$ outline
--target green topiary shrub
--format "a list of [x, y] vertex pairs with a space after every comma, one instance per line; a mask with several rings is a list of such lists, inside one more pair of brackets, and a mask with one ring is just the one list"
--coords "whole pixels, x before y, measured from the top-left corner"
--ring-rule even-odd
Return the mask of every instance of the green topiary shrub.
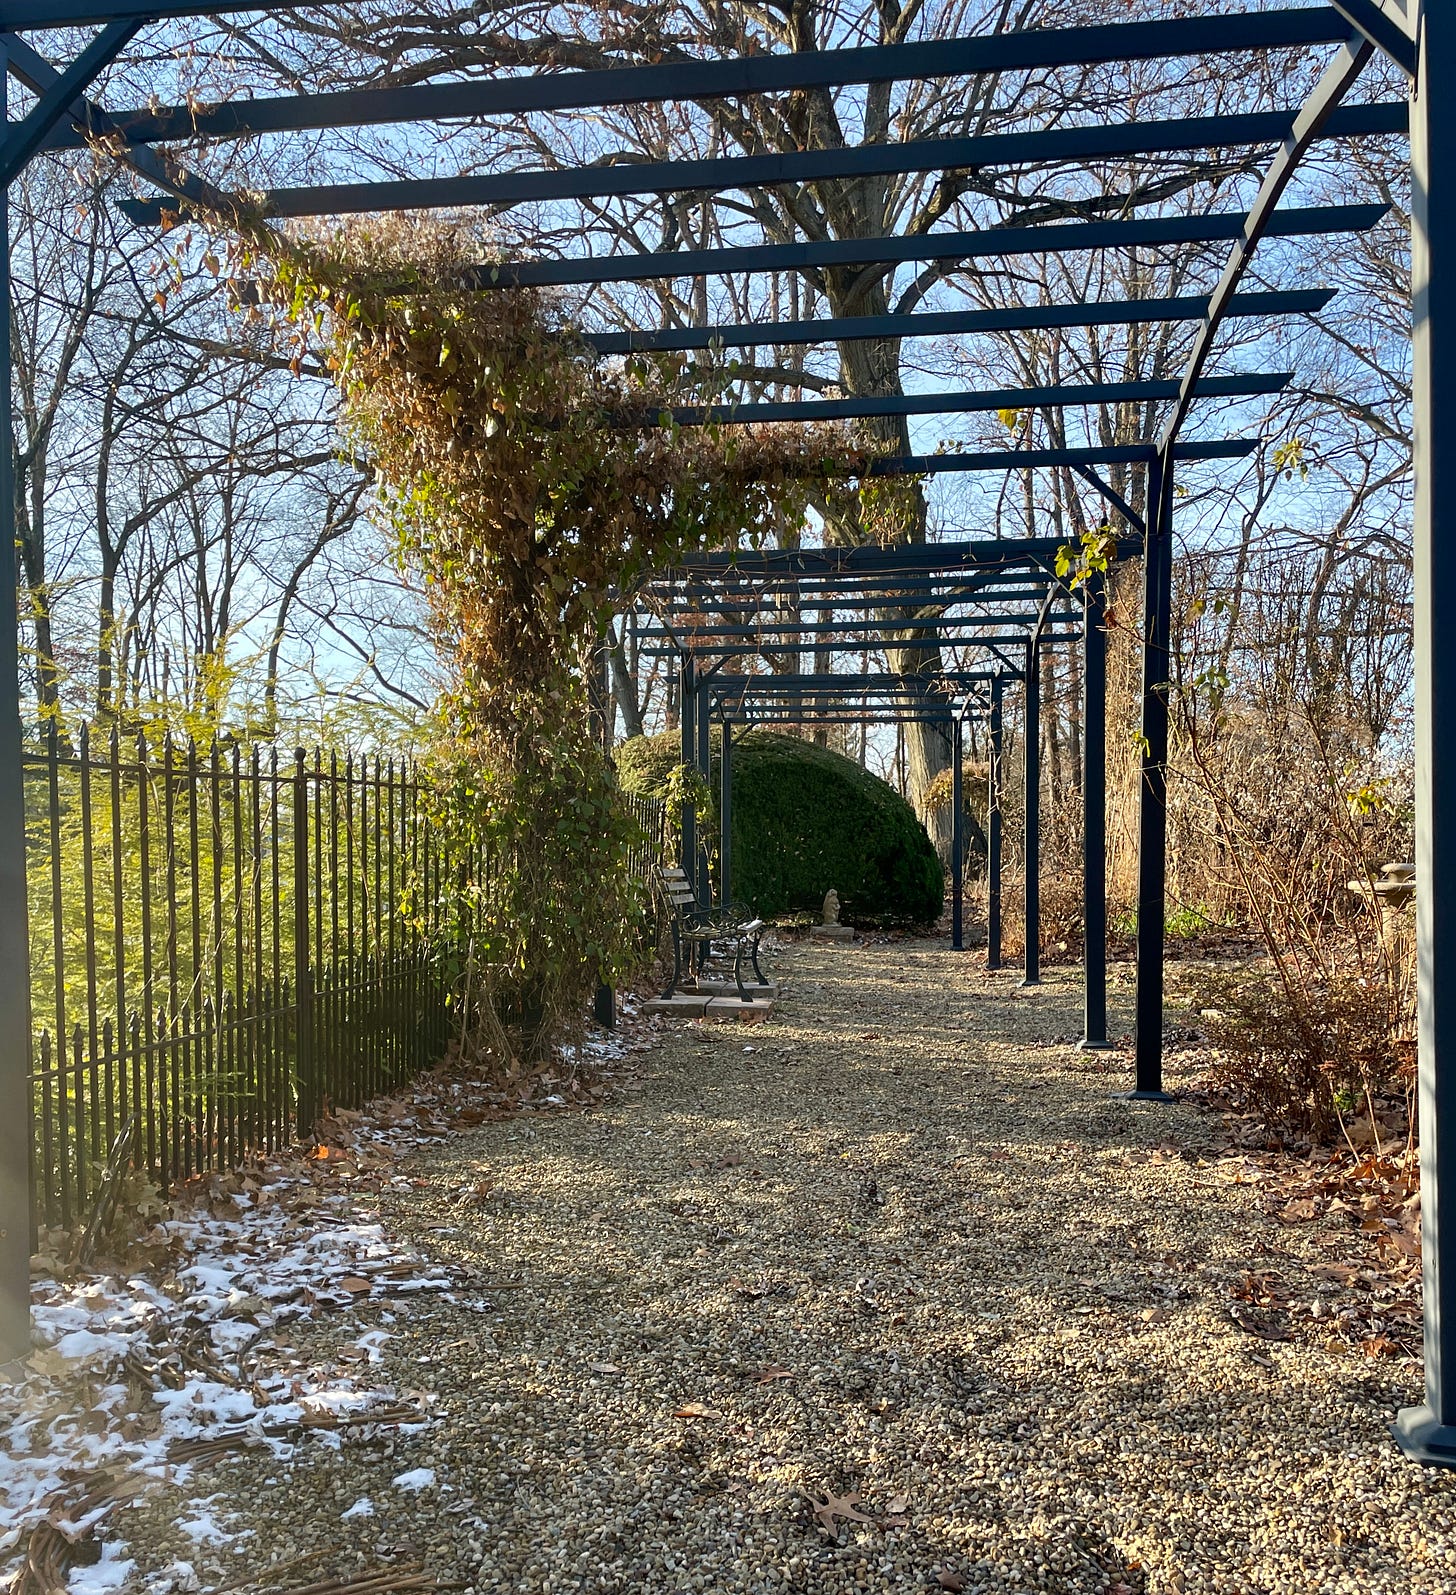
[[[805, 909], [817, 913], [829, 888], [839, 891], [846, 922], [865, 925], [934, 923], [943, 907], [944, 876], [932, 844], [911, 807], [885, 782], [838, 753], [793, 737], [754, 730], [733, 738], [733, 896], [750, 902], [767, 917]], [[664, 797], [670, 774], [679, 762], [679, 740], [676, 732], [630, 740], [616, 751], [619, 776], [626, 792]], [[711, 783], [715, 804], [712, 825], [716, 830], [720, 737], [713, 729]]]

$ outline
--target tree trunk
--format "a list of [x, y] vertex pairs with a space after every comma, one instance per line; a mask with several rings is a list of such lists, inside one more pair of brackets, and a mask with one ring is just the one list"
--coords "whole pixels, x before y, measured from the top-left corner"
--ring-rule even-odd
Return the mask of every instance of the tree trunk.
[[609, 654], [613, 695], [622, 721], [623, 737], [628, 740], [643, 735], [642, 713], [635, 674], [629, 668], [623, 643], [612, 626], [610, 633]]

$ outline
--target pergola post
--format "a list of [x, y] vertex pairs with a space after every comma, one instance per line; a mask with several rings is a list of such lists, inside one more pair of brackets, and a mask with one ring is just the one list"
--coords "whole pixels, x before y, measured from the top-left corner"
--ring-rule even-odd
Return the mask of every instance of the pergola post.
[[[15, 485], [11, 381], [10, 262], [8, 191], [0, 191], [0, 404], [0, 549], [0, 622], [7, 640], [0, 663], [0, 1362], [22, 1357], [29, 1352], [29, 1259], [31, 1247], [31, 1170], [30, 1001], [21, 710], [20, 705], [17, 573], [15, 554]], [[5, 50], [0, 45], [0, 109], [9, 123]]]
[[1093, 572], [1084, 585], [1083, 678], [1083, 913], [1084, 935], [1084, 1034], [1078, 1044], [1083, 1050], [1107, 1049], [1106, 884], [1106, 587], [1103, 573]]
[[1040, 917], [1039, 912], [1040, 704], [1039, 657], [1038, 637], [1035, 631], [1026, 646], [1026, 665], [1024, 685], [1024, 935], [1025, 952], [1022, 987], [1039, 986]]
[[726, 911], [732, 902], [732, 767], [733, 741], [732, 722], [725, 713], [721, 718], [719, 824], [719, 894], [721, 907]]
[[1003, 740], [1002, 678], [998, 675], [992, 679], [988, 731], [987, 854], [987, 971], [995, 971], [1002, 967], [1001, 889], [1002, 855], [1001, 781]]
[[1140, 765], [1135, 1045], [1135, 1088], [1129, 1095], [1133, 1100], [1171, 1101], [1163, 1089], [1162, 1058], [1166, 868], [1166, 816], [1171, 620], [1172, 547], [1172, 466], [1160, 451], [1149, 465], [1144, 556], [1144, 602]]
[[[711, 713], [710, 689], [707, 680], [700, 677], [697, 683], [697, 703], [695, 717], [696, 744], [695, 755], [696, 770], [705, 786], [709, 783], [711, 766], [710, 747]], [[699, 908], [707, 911], [712, 905], [712, 884], [708, 853], [708, 837], [703, 837], [701, 848], [701, 864], [695, 875]], [[701, 955], [706, 957], [706, 948], [701, 948]]]
[[1449, 575], [1449, 551], [1456, 536], [1456, 215], [1456, 101], [1450, 92], [1451, 72], [1456, 66], [1456, 18], [1450, 4], [1428, 3], [1424, 8], [1416, 84], [1411, 98], [1414, 456], [1415, 840], [1418, 983], [1418, 1066], [1425, 1379], [1424, 1404], [1401, 1411], [1394, 1430], [1402, 1449], [1415, 1460], [1456, 1467], [1456, 1211], [1442, 1219], [1443, 1182], [1456, 1182], [1456, 750], [1456, 587]]
[[951, 805], [952, 811], [951, 845], [952, 901], [952, 950], [963, 951], [964, 830], [963, 799], [963, 747], [964, 729], [962, 716], [958, 713], [953, 720], [952, 733], [952, 751]]
[[[594, 733], [597, 737], [604, 757], [610, 760], [614, 746], [615, 708], [612, 685], [611, 648], [605, 628], [592, 651], [592, 667], [588, 674], [589, 703]], [[605, 1030], [615, 1028], [616, 1018], [614, 986], [599, 979], [593, 1002], [593, 1016], [596, 1023]]]
[[[693, 771], [696, 764], [696, 734], [695, 725], [697, 698], [694, 664], [690, 656], [682, 655], [679, 677], [680, 761], [684, 773]], [[680, 839], [679, 862], [691, 885], [697, 878], [697, 851], [696, 820], [693, 802], [688, 794], [682, 800], [679, 822]]]
[[589, 662], [584, 674], [587, 698], [587, 717], [592, 737], [608, 758], [612, 750], [615, 714], [611, 680], [610, 647], [604, 632], [599, 634], [590, 651]]

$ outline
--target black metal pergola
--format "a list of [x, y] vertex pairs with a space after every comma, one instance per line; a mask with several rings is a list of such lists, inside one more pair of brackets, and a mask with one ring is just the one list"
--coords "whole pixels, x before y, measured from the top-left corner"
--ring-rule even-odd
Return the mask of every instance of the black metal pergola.
[[[1330, 289], [1244, 293], [1243, 279], [1260, 240], [1311, 238], [1373, 227], [1382, 205], [1281, 206], [1305, 154], [1317, 140], [1409, 133], [1413, 192], [1414, 511], [1420, 1085], [1426, 1332], [1426, 1403], [1401, 1414], [1396, 1435], [1412, 1457], [1456, 1466], [1456, 1216], [1441, 1225], [1443, 1174], [1456, 1154], [1456, 585], [1443, 578], [1439, 550], [1456, 542], [1456, 390], [1456, 97], [1440, 89], [1456, 71], [1456, 0], [1340, 0], [1325, 6], [1040, 30], [892, 45], [683, 61], [603, 71], [542, 73], [195, 106], [107, 110], [90, 96], [91, 85], [145, 24], [168, 18], [225, 16], [258, 8], [228, 0], [0, 0], [0, 82], [19, 81], [33, 99], [22, 118], [8, 115], [0, 162], [8, 184], [37, 153], [100, 140], [152, 190], [124, 206], [142, 220], [197, 208], [228, 216], [238, 201], [157, 145], [196, 140], [758, 95], [790, 90], [1295, 47], [1329, 51], [1322, 75], [1302, 104], [1247, 113], [882, 142], [711, 159], [593, 164], [456, 177], [279, 188], [263, 195], [265, 213], [277, 218], [430, 207], [573, 201], [1049, 163], [1079, 164], [1232, 146], [1273, 148], [1249, 208], [1198, 216], [1131, 215], [923, 236], [836, 239], [484, 263], [466, 279], [484, 293], [510, 284], [571, 285], [904, 262], [968, 263], [1122, 248], [1229, 245], [1213, 291], [1184, 298], [588, 334], [601, 353], [824, 342], [1178, 320], [1193, 327], [1190, 354], [1175, 381], [684, 406], [673, 420], [780, 423], [1144, 400], [1162, 405], [1157, 432], [1131, 443], [1085, 448], [1016, 448], [878, 460], [870, 474], [1069, 468], [1099, 489], [1141, 547], [1144, 591], [1135, 1096], [1161, 1095], [1172, 509], [1180, 465], [1249, 454], [1258, 439], [1184, 439], [1184, 427], [1199, 398], [1276, 392], [1285, 374], [1207, 375], [1220, 330], [1230, 317], [1306, 313], [1326, 302]], [[0, 1316], [0, 1358], [27, 1346], [28, 992], [18, 653], [9, 648], [0, 675]], [[1025, 668], [1051, 587], [1022, 568], [948, 607], [931, 642], [976, 653], [993, 733], [1007, 679], [1033, 699], [1037, 672]], [[727, 663], [754, 644], [761, 611], [746, 607], [679, 649], [690, 678], [682, 700], [733, 720], [750, 687], [731, 680]], [[876, 594], [851, 561], [837, 577], [828, 634], [800, 628], [797, 640], [856, 636], [848, 617], [880, 614], [880, 629], [904, 627], [906, 567], [891, 571]], [[948, 669], [936, 683], [878, 684], [884, 713], [931, 710], [958, 725], [983, 689]], [[664, 645], [674, 647], [672, 605], [692, 581], [751, 606], [750, 555], [665, 576]], [[1374, 56], [1393, 62], [1410, 82], [1409, 97], [1382, 103], [1343, 103]], [[99, 30], [72, 61], [57, 64], [21, 34], [78, 26]], [[1088, 943], [1100, 942], [1101, 822], [1088, 805]], [[1094, 582], [1077, 621], [1046, 618], [1046, 643], [1101, 636]], [[1097, 472], [1114, 465], [1145, 472], [1145, 516], [1136, 518]], [[0, 516], [14, 541], [13, 448], [0, 445]], [[11, 426], [9, 318], [0, 316], [0, 416]], [[0, 612], [16, 615], [16, 565], [4, 560]], [[0, 268], [9, 297], [8, 218], [0, 207]], [[788, 690], [844, 693], [812, 672]], [[1084, 673], [1090, 693], [1100, 684], [1094, 643]], [[273, 0], [269, 11], [297, 10], [308, 0]]]
[[[1056, 573], [1057, 539], [982, 539], [927, 544], [709, 553], [649, 581], [639, 595], [654, 619], [634, 629], [638, 654], [677, 660], [683, 763], [709, 778], [709, 725], [716, 716], [721, 728], [719, 890], [724, 906], [732, 900], [732, 743], [735, 726], [928, 725], [943, 731], [951, 760], [952, 947], [963, 948], [964, 867], [963, 738], [968, 723], [986, 724], [990, 749], [987, 807], [988, 963], [1001, 965], [1001, 807], [1003, 700], [1008, 681], [1023, 693], [1025, 730], [1025, 984], [1039, 983], [1039, 898], [1037, 890], [1040, 784], [1036, 738], [1042, 650], [1082, 641], [1084, 681], [1091, 681], [1085, 712], [1087, 746], [1096, 754], [1084, 783], [1084, 909], [1086, 913], [1084, 1047], [1106, 1046], [1105, 899], [1105, 689], [1104, 582], [1098, 573], [1078, 592]], [[853, 674], [828, 670], [835, 649], [926, 654], [936, 668]], [[699, 857], [692, 805], [683, 804], [679, 855], [706, 908], [710, 886]], [[746, 663], [768, 655], [786, 668], [748, 672]], [[806, 648], [820, 668], [799, 671]], [[1135, 554], [1141, 541], [1124, 540], [1120, 553]], [[969, 656], [946, 666], [945, 654]]]

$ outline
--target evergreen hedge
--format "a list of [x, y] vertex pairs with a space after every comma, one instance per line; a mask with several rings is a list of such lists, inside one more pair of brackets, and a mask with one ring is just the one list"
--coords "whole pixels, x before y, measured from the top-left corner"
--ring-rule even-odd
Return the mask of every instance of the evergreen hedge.
[[[930, 925], [940, 916], [944, 896], [944, 875], [932, 844], [912, 808], [885, 782], [842, 755], [798, 738], [751, 730], [733, 738], [733, 896], [751, 903], [767, 918], [805, 909], [817, 914], [830, 887], [839, 892], [845, 922], [860, 925]], [[681, 753], [677, 732], [629, 740], [615, 753], [621, 782], [627, 792], [662, 798]], [[713, 830], [717, 829], [720, 735], [716, 727], [712, 734]]]

